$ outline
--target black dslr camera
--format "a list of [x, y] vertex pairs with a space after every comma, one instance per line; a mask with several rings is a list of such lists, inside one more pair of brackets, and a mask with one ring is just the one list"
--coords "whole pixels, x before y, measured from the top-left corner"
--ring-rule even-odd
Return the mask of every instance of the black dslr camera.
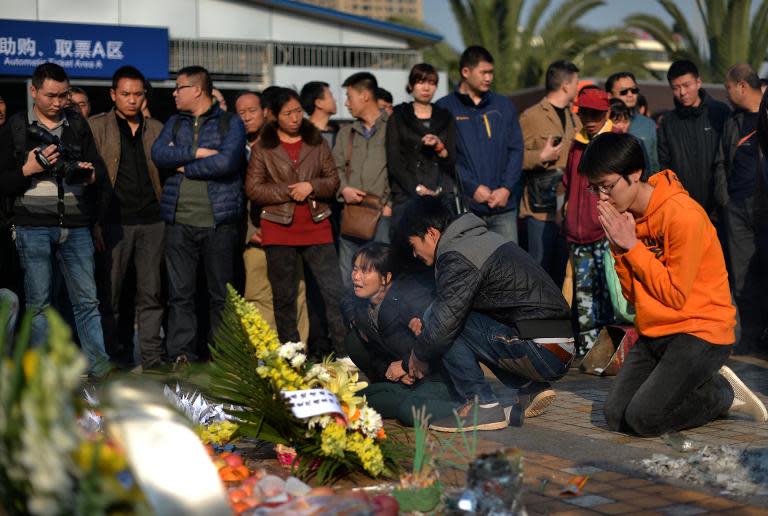
[[[58, 136], [52, 134], [35, 123], [28, 127], [29, 137], [40, 143], [35, 150], [35, 158], [45, 171], [49, 172], [58, 180], [63, 180], [68, 184], [82, 184], [88, 181], [93, 173], [93, 169], [83, 168], [79, 166], [82, 156], [82, 152], [79, 146], [63, 144]], [[50, 145], [55, 145], [60, 156], [56, 162], [51, 164], [41, 151]]]

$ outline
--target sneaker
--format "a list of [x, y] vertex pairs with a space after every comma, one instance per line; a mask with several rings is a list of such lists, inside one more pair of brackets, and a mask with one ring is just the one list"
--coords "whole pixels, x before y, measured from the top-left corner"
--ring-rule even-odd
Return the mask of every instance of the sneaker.
[[526, 416], [525, 415], [525, 411], [523, 406], [518, 400], [513, 404], [509, 406], [505, 406], [503, 410], [509, 426], [520, 427], [524, 425]]
[[537, 417], [544, 413], [545, 409], [554, 402], [556, 395], [555, 391], [551, 389], [547, 389], [531, 395], [530, 400], [525, 409], [525, 418]]
[[752, 417], [756, 422], [764, 422], [768, 421], [768, 411], [762, 402], [738, 377], [728, 366], [722, 366], [719, 373], [730, 385], [734, 393], [734, 400], [728, 412], [740, 412], [745, 413]]
[[[485, 407], [481, 404], [470, 401], [457, 410], [454, 410], [455, 415], [445, 417], [437, 420], [429, 425], [429, 429], [437, 431], [453, 433], [477, 430], [496, 430], [506, 428], [508, 425], [507, 418], [501, 404], [497, 402]], [[475, 425], [475, 407], [477, 415]]]

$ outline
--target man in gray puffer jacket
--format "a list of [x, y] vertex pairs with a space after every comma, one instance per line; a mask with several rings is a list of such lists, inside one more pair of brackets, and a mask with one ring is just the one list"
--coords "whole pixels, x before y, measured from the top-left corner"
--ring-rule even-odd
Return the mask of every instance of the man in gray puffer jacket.
[[[435, 430], [449, 432], [506, 428], [511, 413], [515, 424], [522, 424], [523, 417], [538, 416], [555, 398], [549, 382], [559, 379], [567, 372], [574, 350], [569, 308], [560, 291], [544, 270], [519, 246], [488, 230], [484, 220], [472, 214], [465, 214], [453, 221], [450, 212], [435, 198], [424, 198], [416, 201], [407, 208], [399, 228], [400, 239], [407, 238], [415, 256], [429, 266], [434, 266], [437, 286], [436, 298], [422, 318], [411, 320], [411, 328], [420, 338], [420, 344], [410, 356], [409, 374], [416, 379], [425, 375], [428, 362], [440, 358], [457, 391], [468, 403], [457, 412], [459, 423], [454, 416], [434, 421], [429, 427]], [[505, 410], [494, 395], [480, 366], [482, 361], [503, 384], [518, 390], [518, 403]], [[473, 417], [477, 408], [477, 422]]]

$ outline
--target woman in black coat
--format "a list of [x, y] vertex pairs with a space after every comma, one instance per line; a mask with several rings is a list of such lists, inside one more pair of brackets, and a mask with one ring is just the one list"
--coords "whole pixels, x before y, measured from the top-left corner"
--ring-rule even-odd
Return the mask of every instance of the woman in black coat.
[[455, 123], [450, 112], [431, 103], [435, 94], [438, 81], [437, 71], [430, 64], [416, 64], [411, 70], [407, 90], [413, 97], [413, 102], [397, 105], [387, 123], [386, 143], [388, 176], [391, 188], [393, 214], [392, 227], [396, 226], [404, 204], [409, 200], [420, 196], [440, 194], [455, 212], [459, 210], [457, 202], [459, 198], [454, 165], [456, 156], [455, 143]]
[[354, 293], [344, 298], [342, 311], [351, 330], [345, 342], [350, 357], [355, 364], [368, 378], [371, 383], [364, 391], [370, 405], [385, 418], [396, 418], [406, 425], [412, 425], [412, 407], [418, 408], [425, 405], [434, 418], [448, 415], [458, 405], [441, 371], [440, 363], [433, 364], [432, 373], [418, 382], [407, 374], [409, 357], [418, 340], [408, 326], [412, 319], [421, 317], [434, 298], [434, 280], [429, 271], [401, 274], [393, 279], [393, 261], [391, 248], [385, 244], [373, 242], [361, 247], [354, 256], [352, 278]]

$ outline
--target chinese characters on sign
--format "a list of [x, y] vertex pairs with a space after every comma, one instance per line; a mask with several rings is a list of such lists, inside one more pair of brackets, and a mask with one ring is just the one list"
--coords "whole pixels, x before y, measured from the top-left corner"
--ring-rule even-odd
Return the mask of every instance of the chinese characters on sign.
[[27, 75], [39, 64], [49, 61], [61, 65], [71, 76], [108, 77], [119, 67], [129, 63], [149, 72], [147, 76], [153, 79], [166, 79], [168, 74], [168, 30], [164, 29], [117, 26], [68, 24], [3, 20], [0, 26], [0, 75]]

